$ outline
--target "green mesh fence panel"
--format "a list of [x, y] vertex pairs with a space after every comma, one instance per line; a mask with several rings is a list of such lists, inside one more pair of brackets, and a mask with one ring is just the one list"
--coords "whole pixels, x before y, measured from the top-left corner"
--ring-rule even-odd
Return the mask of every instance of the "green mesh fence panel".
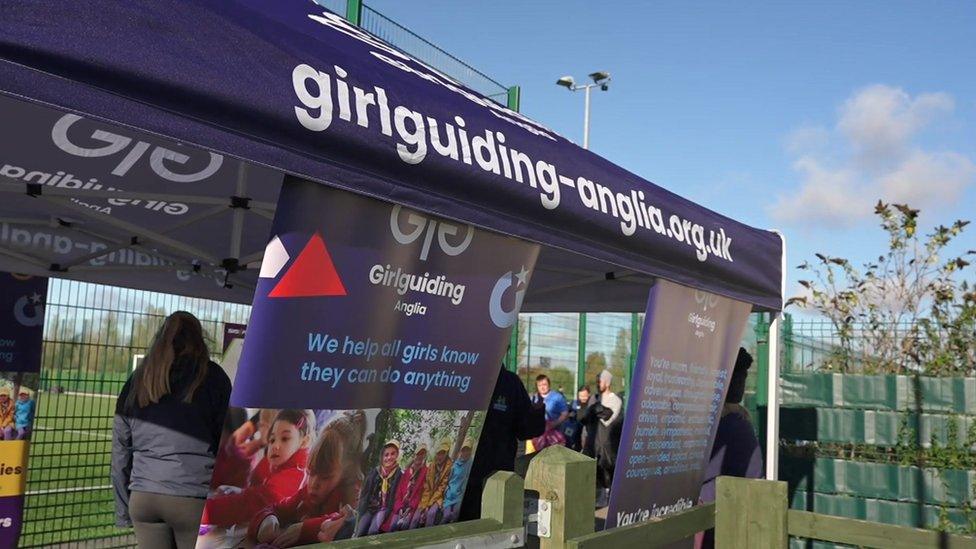
[[919, 501], [919, 487], [925, 492], [924, 502], [934, 505], [946, 505], [963, 508], [971, 505], [976, 482], [976, 472], [965, 470], [942, 470], [889, 464], [826, 459], [822, 458], [813, 460], [786, 457], [782, 460], [783, 478], [789, 482], [791, 487], [809, 492], [860, 497], [910, 503]]
[[[912, 366], [900, 350], [874, 341], [870, 327], [855, 326], [850, 338], [842, 339], [829, 321], [821, 319], [792, 319], [784, 322], [782, 346], [781, 478], [790, 482], [793, 506], [807, 510], [908, 526], [925, 526], [976, 534], [976, 513], [973, 508], [976, 497], [972, 465], [976, 460], [976, 377], [910, 376]], [[897, 341], [907, 341], [912, 333], [911, 325], [885, 326]], [[899, 371], [910, 375], [876, 375], [877, 371]], [[815, 547], [793, 539], [791, 546]], [[911, 466], [920, 462], [925, 468]]]
[[837, 495], [817, 493], [812, 494], [799, 490], [792, 493], [791, 507], [795, 509], [809, 510], [818, 513], [895, 525], [916, 525], [921, 517], [927, 527], [932, 528], [940, 524], [948, 524], [960, 527], [967, 527], [971, 518], [963, 509], [926, 505], [920, 506], [916, 503], [901, 502], [843, 495]]
[[426, 39], [367, 5], [363, 4], [361, 27], [402, 51], [453, 78], [470, 88], [503, 105], [508, 101], [508, 86], [502, 84]]
[[[781, 412], [782, 423], [780, 435], [783, 440], [859, 444], [889, 447], [915, 442], [914, 430], [918, 422], [917, 415], [912, 412], [896, 412], [831, 408], [783, 408]], [[921, 435], [918, 439], [924, 448], [931, 448], [933, 440], [939, 445], [970, 449], [974, 441], [971, 435], [976, 427], [976, 416], [922, 414], [920, 428]], [[912, 431], [901, 432], [906, 427]]]
[[563, 313], [561, 314], [524, 314], [519, 316], [517, 338], [518, 343], [517, 356], [517, 372], [530, 393], [535, 390], [535, 379], [540, 373], [550, 377], [553, 389], [560, 391], [569, 399], [575, 398], [577, 383], [577, 358], [579, 331], [578, 313]]
[[[360, 27], [405, 53], [470, 88], [503, 105], [508, 103], [509, 86], [502, 84], [423, 37], [371, 7], [363, 3], [361, 14]], [[314, 0], [317, 4], [345, 18], [347, 7], [347, 0]]]
[[114, 505], [109, 477], [112, 423], [116, 397], [136, 362], [145, 352], [156, 330], [166, 315], [177, 310], [187, 310], [200, 318], [211, 349], [220, 350], [224, 322], [246, 323], [250, 313], [248, 306], [52, 279], [49, 286], [44, 333], [43, 359], [35, 427], [30, 448], [22, 547], [44, 547], [64, 543], [94, 547], [122, 547], [134, 544], [130, 532], [114, 528]]
[[[915, 395], [915, 379], [909, 376], [881, 375], [874, 376], [832, 373], [783, 373], [781, 381], [783, 406], [857, 408], [876, 410], [915, 410], [917, 406]], [[917, 381], [921, 391], [921, 406], [923, 411], [976, 415], [976, 378], [968, 377], [949, 378], [921, 377]]]

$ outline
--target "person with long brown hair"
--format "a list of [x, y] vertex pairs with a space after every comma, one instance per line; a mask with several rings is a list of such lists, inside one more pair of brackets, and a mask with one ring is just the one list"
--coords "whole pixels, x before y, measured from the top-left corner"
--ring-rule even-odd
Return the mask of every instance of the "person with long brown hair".
[[117, 526], [133, 526], [139, 548], [191, 548], [195, 546], [201, 516], [209, 488], [224, 419], [232, 386], [225, 372], [211, 360], [199, 320], [188, 312], [178, 311], [167, 317], [156, 335], [146, 356], [123, 387], [117, 401], [114, 426], [111, 477], [115, 494]]

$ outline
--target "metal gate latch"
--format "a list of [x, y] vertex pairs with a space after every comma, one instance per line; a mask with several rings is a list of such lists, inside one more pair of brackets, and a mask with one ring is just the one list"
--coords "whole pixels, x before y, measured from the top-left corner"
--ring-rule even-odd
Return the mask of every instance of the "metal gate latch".
[[531, 497], [524, 500], [524, 510], [523, 515], [526, 520], [527, 534], [543, 538], [551, 538], [551, 530], [552, 502], [545, 499]]

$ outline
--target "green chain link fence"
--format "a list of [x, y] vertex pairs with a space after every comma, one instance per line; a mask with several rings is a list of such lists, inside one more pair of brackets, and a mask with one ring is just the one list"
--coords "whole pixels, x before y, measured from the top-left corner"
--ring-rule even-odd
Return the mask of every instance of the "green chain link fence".
[[[926, 365], [913, 366], [900, 349], [908, 348], [913, 336], [912, 325], [857, 326], [844, 338], [829, 320], [816, 318], [794, 318], [787, 314], [783, 323], [782, 358], [781, 463], [780, 478], [789, 482], [792, 508], [899, 525], [935, 529], [952, 533], [976, 533], [976, 381], [964, 363], [957, 378], [925, 376]], [[830, 545], [793, 539], [793, 546], [826, 547]]]
[[61, 543], [90, 541], [88, 545], [102, 547], [129, 546], [132, 542], [129, 532], [114, 528], [114, 507], [109, 479], [112, 420], [117, 395], [139, 357], [144, 354], [156, 330], [167, 314], [177, 310], [188, 310], [200, 318], [212, 349], [219, 348], [225, 322], [246, 323], [251, 307], [211, 301], [52, 279], [49, 285], [44, 332], [43, 357], [35, 427], [30, 447], [22, 547], [46, 547]]
[[424, 63], [475, 91], [491, 99], [516, 111], [519, 109], [520, 91], [519, 86], [506, 86], [411, 30], [359, 0], [315, 0], [319, 5], [337, 14], [342, 15], [348, 20], [403, 52]]

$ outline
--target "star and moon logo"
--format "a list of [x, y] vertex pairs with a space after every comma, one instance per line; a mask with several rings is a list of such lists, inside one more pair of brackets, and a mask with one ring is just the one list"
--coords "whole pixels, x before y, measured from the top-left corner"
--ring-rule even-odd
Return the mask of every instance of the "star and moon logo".
[[44, 320], [44, 300], [42, 295], [34, 291], [31, 295], [24, 295], [17, 299], [14, 305], [14, 317], [17, 322], [23, 326], [28, 327], [34, 327], [42, 325]]
[[[518, 273], [510, 271], [502, 275], [496, 282], [491, 293], [489, 304], [489, 312], [492, 322], [499, 328], [507, 328], [512, 326], [516, 321], [523, 302], [529, 279], [529, 272], [523, 265]], [[515, 304], [511, 309], [505, 310], [502, 304], [502, 300], [507, 291], [514, 286], [515, 292]]]

